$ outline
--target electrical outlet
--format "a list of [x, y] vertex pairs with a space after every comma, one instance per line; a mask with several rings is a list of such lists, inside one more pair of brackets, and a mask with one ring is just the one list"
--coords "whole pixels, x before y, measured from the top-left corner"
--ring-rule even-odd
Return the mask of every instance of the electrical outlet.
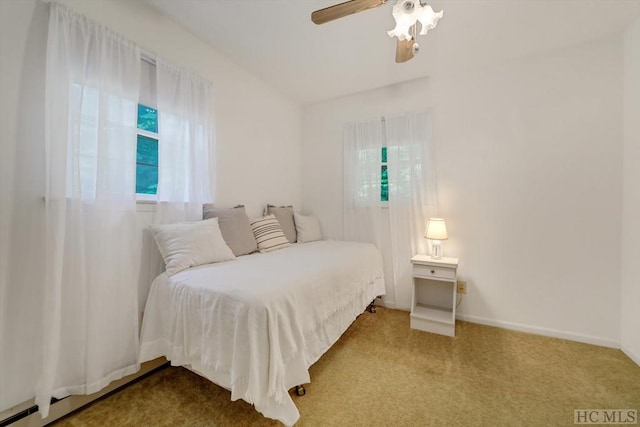
[[457, 283], [457, 293], [462, 294], [466, 294], [467, 292], [467, 283], [466, 281], [458, 280]]

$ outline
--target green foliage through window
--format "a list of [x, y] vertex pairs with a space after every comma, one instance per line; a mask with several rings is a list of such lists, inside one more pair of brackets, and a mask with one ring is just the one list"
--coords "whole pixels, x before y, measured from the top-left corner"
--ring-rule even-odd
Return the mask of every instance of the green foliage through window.
[[[143, 132], [138, 134], [137, 139], [136, 168], [136, 193], [143, 194], [153, 195], [157, 194], [158, 178], [158, 139], [153, 137], [157, 136], [158, 128], [158, 111], [151, 107], [146, 106], [142, 104], [138, 104], [138, 110], [137, 127]], [[145, 136], [141, 133], [150, 133], [152, 136]]]
[[138, 135], [137, 142], [136, 175], [136, 193], [143, 194], [156, 194], [158, 181], [158, 140], [153, 138]]
[[387, 147], [382, 147], [381, 154], [381, 160], [382, 164], [381, 169], [381, 186], [380, 184], [381, 192], [381, 202], [388, 202], [389, 198], [388, 177], [387, 164], [386, 166], [387, 160]]
[[142, 104], [138, 104], [138, 114], [137, 127], [142, 130], [154, 133], [158, 133], [158, 113], [156, 109], [146, 106]]
[[386, 202], [388, 202], [389, 198], [388, 189], [388, 178], [387, 165], [382, 165], [381, 168], [381, 201]]

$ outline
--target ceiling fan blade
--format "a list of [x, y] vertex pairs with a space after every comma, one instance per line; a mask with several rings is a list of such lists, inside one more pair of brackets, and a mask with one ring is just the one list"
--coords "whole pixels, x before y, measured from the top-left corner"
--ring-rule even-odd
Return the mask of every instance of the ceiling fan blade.
[[351, 0], [312, 12], [311, 20], [316, 24], [321, 24], [369, 9], [377, 7], [384, 4], [388, 0]]
[[397, 39], [396, 56], [396, 62], [399, 63], [407, 62], [414, 57], [414, 51], [413, 46], [415, 42], [415, 36], [416, 28], [415, 24], [408, 30], [414, 37], [410, 40], [403, 40]]

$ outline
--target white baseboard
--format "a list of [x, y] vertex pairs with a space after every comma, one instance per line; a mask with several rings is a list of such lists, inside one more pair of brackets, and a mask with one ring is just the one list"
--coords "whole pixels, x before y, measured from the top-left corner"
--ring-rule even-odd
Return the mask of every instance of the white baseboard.
[[384, 298], [379, 298], [375, 300], [375, 305], [391, 309], [395, 309], [395, 301], [388, 299]]
[[[48, 418], [43, 419], [37, 411], [10, 424], [11, 427], [42, 427], [82, 407], [127, 384], [158, 368], [167, 362], [166, 358], [162, 357], [141, 364], [140, 370], [119, 380], [114, 381], [103, 389], [90, 395], [72, 395], [56, 402], [51, 405]], [[0, 413], [0, 421], [7, 419], [23, 410], [35, 405], [34, 400], [28, 401]]]
[[627, 347], [623, 345], [621, 345], [621, 350], [633, 361], [638, 365], [640, 366], [640, 355], [637, 354], [632, 351]]
[[620, 342], [611, 339], [565, 331], [521, 324], [512, 322], [490, 319], [482, 317], [462, 314], [457, 314], [455, 319], [496, 327], [539, 335], [569, 340], [589, 344], [617, 349], [621, 349]]

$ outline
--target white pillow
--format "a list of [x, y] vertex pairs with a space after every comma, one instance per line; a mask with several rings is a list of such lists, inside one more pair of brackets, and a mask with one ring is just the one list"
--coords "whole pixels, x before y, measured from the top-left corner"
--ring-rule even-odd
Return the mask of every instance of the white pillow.
[[297, 235], [297, 241], [302, 243], [315, 241], [320, 240], [323, 238], [319, 222], [314, 216], [305, 216], [294, 212], [294, 219]]
[[166, 274], [171, 276], [183, 270], [199, 265], [235, 259], [234, 255], [223, 239], [218, 223], [218, 218], [208, 219], [208, 220], [193, 222], [187, 222], [159, 225], [150, 225], [150, 229], [166, 265]]
[[283, 231], [279, 222], [273, 214], [268, 215], [257, 219], [252, 220], [250, 225], [252, 230], [260, 252], [263, 253], [269, 252], [290, 246], [289, 240], [288, 240]]

